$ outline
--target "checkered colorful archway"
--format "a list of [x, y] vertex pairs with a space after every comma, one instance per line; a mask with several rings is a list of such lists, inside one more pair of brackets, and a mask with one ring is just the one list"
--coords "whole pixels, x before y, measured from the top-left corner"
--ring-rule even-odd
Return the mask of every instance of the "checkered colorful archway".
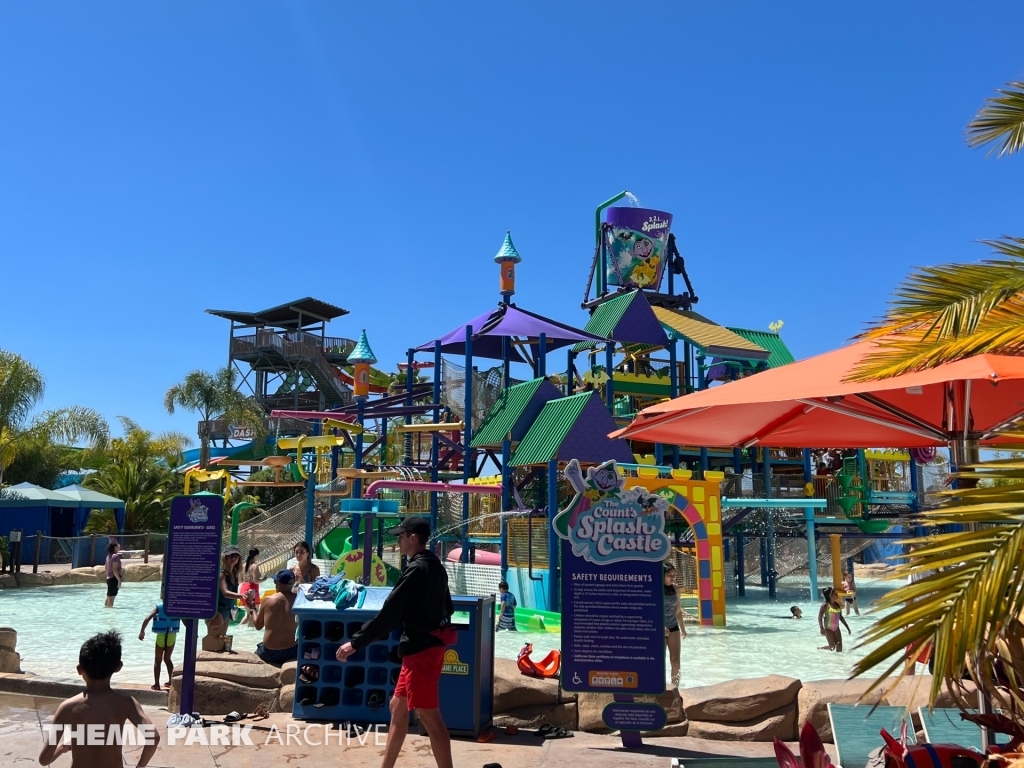
[[640, 467], [636, 470], [638, 477], [626, 477], [626, 488], [642, 487], [653, 493], [669, 497], [672, 505], [688, 523], [693, 531], [696, 550], [699, 612], [701, 626], [726, 626], [723, 548], [720, 489], [720, 481], [725, 477], [723, 472], [705, 471], [703, 480], [694, 480], [689, 470], [672, 470], [671, 477], [662, 477], [656, 468]]

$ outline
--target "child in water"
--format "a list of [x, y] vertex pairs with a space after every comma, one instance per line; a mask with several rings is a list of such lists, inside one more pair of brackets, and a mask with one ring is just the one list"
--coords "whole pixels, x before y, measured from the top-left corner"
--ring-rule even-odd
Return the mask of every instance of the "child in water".
[[821, 634], [825, 636], [828, 645], [820, 649], [839, 652], [843, 651], [841, 633], [839, 629], [840, 622], [846, 627], [848, 634], [852, 634], [850, 628], [843, 616], [843, 609], [837, 592], [834, 588], [830, 587], [823, 590], [824, 602], [819, 611], [818, 621]]
[[495, 631], [517, 631], [515, 620], [515, 610], [517, 603], [516, 599], [513, 594], [509, 591], [509, 586], [507, 582], [503, 581], [498, 584], [500, 596], [499, 601], [500, 606], [497, 626]]
[[167, 617], [164, 611], [164, 604], [160, 601], [145, 619], [139, 632], [139, 640], [143, 641], [145, 637], [145, 631], [152, 620], [155, 639], [154, 684], [151, 688], [157, 691], [161, 690], [160, 679], [162, 664], [166, 665], [168, 678], [165, 687], [170, 688], [173, 669], [172, 655], [176, 641], [176, 636], [180, 628], [179, 620]]
[[846, 615], [849, 615], [851, 606], [857, 615], [860, 616], [856, 595], [856, 585], [852, 571], [843, 571], [842, 588], [845, 594], [844, 598], [846, 605]]

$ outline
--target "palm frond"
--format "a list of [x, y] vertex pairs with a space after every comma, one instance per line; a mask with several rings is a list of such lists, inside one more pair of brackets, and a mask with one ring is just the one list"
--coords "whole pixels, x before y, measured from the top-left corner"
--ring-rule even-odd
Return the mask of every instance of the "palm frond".
[[849, 381], [867, 381], [887, 378], [933, 367], [979, 354], [1019, 355], [1024, 353], [1024, 304], [1015, 305], [1012, 312], [993, 313], [988, 320], [972, 333], [939, 341], [925, 338], [922, 334], [912, 332], [889, 337], [878, 342], [878, 349], [863, 359], [848, 377]]
[[109, 427], [103, 416], [96, 410], [81, 406], [72, 406], [65, 408], [57, 409], [44, 412], [35, 418], [32, 425], [33, 431], [47, 435], [52, 441], [68, 445], [84, 440], [91, 446], [102, 446], [107, 443], [109, 436]]
[[1013, 155], [1024, 147], [1024, 82], [1014, 81], [1007, 84], [1005, 88], [996, 90], [997, 95], [989, 98], [968, 125], [966, 129], [966, 140], [969, 146], [975, 147], [991, 144], [995, 145], [989, 150], [989, 155], [998, 148], [998, 157]]
[[863, 359], [849, 379], [856, 381], [878, 379], [929, 368], [957, 359], [984, 352], [1018, 354], [1024, 349], [1024, 324], [1024, 239], [1006, 237], [984, 243], [1003, 258], [985, 260], [976, 264], [950, 264], [916, 270], [899, 288], [886, 316], [872, 325], [861, 337], [877, 339], [880, 348]]
[[926, 336], [934, 334], [940, 339], [971, 332], [983, 321], [988, 314], [1003, 303], [1024, 293], [1024, 239], [1006, 236], [998, 240], [981, 241], [1003, 258], [985, 259], [977, 263], [944, 265], [917, 269], [898, 287], [885, 317], [873, 324], [862, 336], [873, 338], [901, 332], [911, 328], [924, 331]]
[[864, 636], [864, 643], [880, 643], [855, 665], [854, 675], [861, 675], [882, 665], [895, 653], [896, 659], [883, 669], [873, 688], [882, 686], [897, 670], [902, 678], [905, 664], [918, 650], [908, 650], [915, 642], [932, 642], [935, 665], [931, 694], [933, 702], [944, 684], [957, 691], [966, 665], [975, 667], [991, 647], [1009, 618], [1024, 610], [1024, 544], [1024, 485], [1016, 483], [991, 487], [987, 484], [1014, 470], [985, 462], [958, 474], [965, 484], [985, 482], [984, 486], [946, 491], [949, 500], [939, 509], [922, 513], [923, 522], [931, 527], [959, 523], [975, 530], [933, 535], [910, 542], [915, 548], [893, 575], [896, 580], [913, 576], [918, 580], [893, 590], [877, 603], [879, 611], [892, 611], [873, 624]]
[[45, 389], [45, 383], [40, 371], [19, 355], [5, 350], [0, 350], [0, 427], [19, 428], [23, 425], [34, 407], [43, 396]]

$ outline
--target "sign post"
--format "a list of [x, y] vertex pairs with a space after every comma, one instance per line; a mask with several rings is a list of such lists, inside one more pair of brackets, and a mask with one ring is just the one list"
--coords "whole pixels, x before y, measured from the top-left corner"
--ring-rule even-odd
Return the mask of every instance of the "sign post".
[[640, 731], [664, 728], [666, 717], [661, 706], [633, 702], [633, 695], [665, 692], [665, 655], [662, 563], [670, 554], [670, 542], [665, 533], [665, 514], [670, 502], [642, 488], [624, 489], [625, 482], [614, 461], [589, 469], [585, 478], [577, 461], [572, 460], [564, 472], [577, 494], [557, 516], [553, 525], [562, 542], [562, 686], [566, 691], [613, 693], [616, 699], [602, 713], [606, 726], [621, 732], [624, 747], [641, 746]]
[[180, 702], [180, 714], [190, 714], [192, 710], [195, 676], [197, 637], [197, 620], [213, 618], [217, 611], [223, 526], [223, 498], [215, 495], [200, 494], [188, 496], [177, 496], [172, 499], [168, 534], [163, 565], [164, 610], [168, 617], [182, 619], [186, 627], [185, 651]]

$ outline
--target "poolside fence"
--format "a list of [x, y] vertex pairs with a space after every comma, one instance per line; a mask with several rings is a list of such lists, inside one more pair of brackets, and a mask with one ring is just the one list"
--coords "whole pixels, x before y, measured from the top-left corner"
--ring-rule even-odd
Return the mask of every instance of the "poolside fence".
[[113, 540], [121, 544], [121, 558], [123, 563], [161, 563], [164, 552], [166, 533], [145, 533], [116, 536], [100, 533], [78, 537], [51, 537], [38, 533], [24, 537], [19, 561], [6, 563], [2, 569], [12, 572], [57, 573], [80, 567], [88, 567], [105, 564], [107, 544]]

